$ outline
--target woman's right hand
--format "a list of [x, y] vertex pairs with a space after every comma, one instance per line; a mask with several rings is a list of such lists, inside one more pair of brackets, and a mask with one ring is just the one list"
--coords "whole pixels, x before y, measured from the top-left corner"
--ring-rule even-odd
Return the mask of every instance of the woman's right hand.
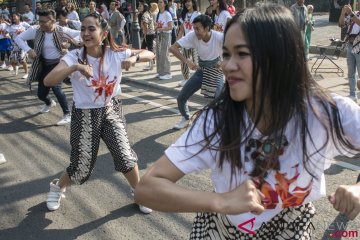
[[197, 70], [198, 68], [198, 66], [196, 64], [189, 60], [188, 59], [186, 63], [191, 70]]
[[27, 53], [30, 58], [35, 59], [37, 56], [36, 52], [32, 49], [30, 49]]
[[257, 215], [262, 213], [265, 209], [263, 205], [261, 204], [263, 199], [264, 199], [264, 195], [256, 188], [255, 183], [251, 180], [247, 180], [239, 186], [233, 190], [229, 192], [223, 193], [220, 194], [220, 199], [216, 203], [217, 206], [215, 206], [214, 212], [216, 212], [224, 214], [235, 215], [247, 212], [250, 212]]
[[88, 79], [92, 77], [93, 77], [93, 69], [92, 65], [84, 64], [77, 64], [77, 65], [76, 69], [83, 75]]

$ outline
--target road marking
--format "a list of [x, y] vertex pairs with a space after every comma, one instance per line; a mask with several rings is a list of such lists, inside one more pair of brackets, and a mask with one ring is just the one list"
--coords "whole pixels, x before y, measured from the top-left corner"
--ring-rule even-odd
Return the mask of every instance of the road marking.
[[138, 97], [125, 93], [122, 93], [120, 94], [126, 97], [131, 99], [135, 99], [137, 101], [141, 103], [152, 105], [152, 106], [160, 108], [171, 112], [177, 114], [179, 114], [179, 111], [176, 109], [166, 106], [163, 105], [155, 102]]
[[2, 164], [6, 162], [5, 156], [1, 153], [0, 154], [0, 164]]
[[331, 163], [342, 167], [345, 168], [346, 168], [356, 171], [360, 171], [360, 167], [356, 165], [341, 161], [333, 160], [331, 160]]

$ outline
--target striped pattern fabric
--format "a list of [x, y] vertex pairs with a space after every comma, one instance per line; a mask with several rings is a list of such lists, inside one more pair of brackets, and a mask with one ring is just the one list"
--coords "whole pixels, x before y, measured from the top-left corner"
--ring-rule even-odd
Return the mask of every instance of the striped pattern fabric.
[[[188, 59], [192, 60], [194, 64], [198, 65], [198, 57], [197, 53], [195, 49], [187, 49], [183, 48], [182, 50], [184, 55], [186, 59]], [[181, 71], [183, 76], [185, 80], [188, 80], [190, 77], [190, 70], [187, 64], [183, 62], [181, 62]]]
[[221, 70], [216, 67], [201, 67], [201, 68], [203, 72], [203, 79], [201, 89], [201, 94], [203, 94], [205, 98], [215, 98], [216, 91], [220, 81], [223, 81], [223, 73]]
[[[41, 57], [43, 45], [44, 44], [45, 32], [38, 28], [36, 32], [35, 38], [34, 41], [34, 50], [36, 53], [38, 57], [34, 60], [31, 67], [29, 71], [29, 76], [27, 79], [27, 83], [30, 87], [31, 89], [31, 83], [34, 81], [38, 81], [39, 74], [41, 73], [42, 65]], [[61, 44], [63, 36], [63, 32], [62, 27], [58, 26], [56, 26], [53, 36], [55, 46], [59, 49], [60, 54], [62, 54], [62, 51]]]

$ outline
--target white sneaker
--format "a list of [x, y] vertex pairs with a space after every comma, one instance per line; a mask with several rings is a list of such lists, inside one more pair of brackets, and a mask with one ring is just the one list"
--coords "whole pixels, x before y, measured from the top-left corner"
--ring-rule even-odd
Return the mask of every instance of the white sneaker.
[[173, 128], [174, 129], [180, 130], [181, 129], [186, 128], [189, 124], [190, 121], [186, 119], [183, 117], [182, 118]]
[[21, 78], [23, 79], [27, 79], [28, 77], [28, 73], [27, 73]]
[[13, 71], [14, 70], [13, 66], [10, 65], [7, 69], [9, 71]]
[[172, 79], [172, 75], [170, 74], [166, 74], [168, 75], [159, 76], [159, 79], [162, 80], [168, 80]]
[[65, 114], [63, 118], [58, 122], [57, 123], [58, 126], [60, 126], [68, 124], [71, 122], [71, 115], [69, 114]]
[[177, 84], [179, 85], [177, 86], [182, 87], [186, 84], [187, 80], [183, 80]]
[[160, 76], [160, 74], [158, 73], [153, 77], [155, 78], [159, 78]]
[[19, 70], [19, 66], [15, 66], [15, 73], [14, 73], [16, 77], [18, 74]]
[[49, 111], [51, 107], [55, 107], [56, 106], [56, 102], [53, 100], [51, 100], [51, 104], [49, 106], [45, 104], [44, 106], [43, 104], [43, 106], [40, 110], [41, 113], [45, 113], [49, 112]]
[[153, 61], [151, 61], [153, 60], [149, 61], [149, 66], [145, 67], [144, 70], [148, 71], [149, 70], [153, 70]]
[[355, 96], [349, 95], [348, 97], [353, 100], [353, 101], [357, 103], [357, 97]]
[[51, 211], [57, 210], [60, 206], [60, 202], [61, 198], [65, 198], [65, 197], [64, 193], [66, 189], [61, 189], [58, 185], [59, 179], [55, 179], [51, 182], [50, 183], [50, 190], [47, 196], [47, 200], [46, 202], [47, 208]]
[[[142, 205], [138, 205], [139, 207], [139, 209], [142, 213], [147, 214], [151, 213], [153, 210]], [[134, 190], [131, 186], [130, 188], [130, 192], [133, 197], [134, 197]]]
[[0, 67], [3, 69], [7, 68], [6, 64], [4, 62]]

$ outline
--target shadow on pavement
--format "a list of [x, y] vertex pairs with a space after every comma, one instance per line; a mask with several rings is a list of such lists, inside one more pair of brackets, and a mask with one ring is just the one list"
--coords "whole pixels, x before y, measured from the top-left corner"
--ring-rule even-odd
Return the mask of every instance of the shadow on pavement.
[[28, 239], [50, 239], [54, 240], [57, 239], [61, 240], [68, 239], [75, 239], [80, 236], [96, 229], [102, 225], [110, 221], [124, 217], [130, 217], [138, 212], [136, 204], [129, 204], [118, 209], [105, 216], [79, 226], [72, 229], [45, 229], [53, 222], [45, 217], [46, 213], [49, 213], [46, 209], [45, 202], [42, 202], [28, 209], [28, 212], [25, 218], [16, 227], [3, 230], [0, 233], [0, 239]]

